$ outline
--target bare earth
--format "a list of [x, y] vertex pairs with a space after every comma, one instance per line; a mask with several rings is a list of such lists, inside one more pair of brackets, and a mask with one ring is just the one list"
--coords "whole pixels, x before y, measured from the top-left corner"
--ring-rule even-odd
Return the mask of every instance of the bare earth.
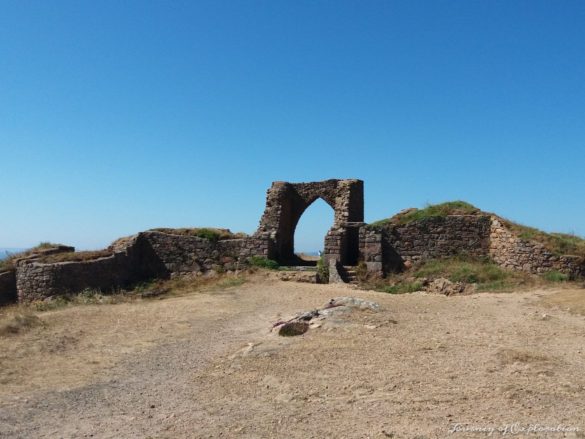
[[[490, 437], [585, 437], [585, 345], [584, 290], [555, 290], [449, 297], [417, 293], [400, 296], [355, 290], [345, 286], [290, 283], [259, 277], [241, 286], [199, 292], [160, 300], [154, 299], [114, 305], [77, 306], [38, 314], [45, 325], [0, 338], [0, 436], [14, 438], [235, 438], [445, 438], [488, 437], [490, 427], [495, 429]], [[343, 320], [333, 319], [299, 337], [282, 338], [270, 331], [273, 322], [319, 307], [333, 297], [350, 295], [380, 303], [380, 312], [357, 311]], [[539, 433], [522, 432], [521, 428], [541, 428]], [[542, 431], [561, 425], [564, 432]], [[514, 434], [496, 430], [514, 426]], [[487, 432], [461, 431], [484, 428]]]

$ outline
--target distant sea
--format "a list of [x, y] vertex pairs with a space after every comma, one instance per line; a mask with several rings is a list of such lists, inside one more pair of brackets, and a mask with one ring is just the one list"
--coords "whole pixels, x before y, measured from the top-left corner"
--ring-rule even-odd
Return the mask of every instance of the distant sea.
[[0, 248], [0, 260], [4, 259], [10, 255], [13, 254], [26, 250], [22, 248]]
[[299, 251], [301, 252], [296, 252], [302, 254], [309, 256], [319, 256], [319, 251]]

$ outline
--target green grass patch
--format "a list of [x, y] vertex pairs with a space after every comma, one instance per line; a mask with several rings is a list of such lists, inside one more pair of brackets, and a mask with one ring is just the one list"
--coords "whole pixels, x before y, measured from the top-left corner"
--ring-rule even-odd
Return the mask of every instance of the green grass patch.
[[317, 274], [318, 282], [321, 283], [328, 283], [329, 281], [329, 267], [322, 256], [321, 256], [317, 263], [316, 270], [317, 268]]
[[570, 276], [567, 274], [557, 271], [550, 271], [543, 274], [542, 273], [542, 278], [549, 282], [566, 282], [570, 280]]
[[535, 241], [542, 244], [552, 253], [556, 255], [568, 255], [577, 256], [585, 258], [585, 239], [574, 234], [560, 233], [548, 233], [538, 229], [518, 224], [508, 220], [502, 219], [503, 224], [511, 230], [516, 233], [519, 238], [528, 241]]
[[415, 281], [417, 282], [404, 282], [398, 283], [394, 285], [388, 285], [380, 287], [380, 291], [385, 292], [391, 294], [401, 294], [410, 293], [423, 290], [424, 286], [422, 282]]
[[252, 256], [247, 259], [247, 260], [250, 265], [254, 267], [264, 268], [269, 269], [276, 270], [280, 267], [279, 263], [273, 260], [263, 257], [256, 256]]
[[411, 269], [399, 274], [394, 274], [383, 280], [373, 283], [361, 283], [362, 287], [394, 294], [401, 294], [424, 290], [427, 283], [439, 278], [444, 278], [455, 283], [475, 284], [477, 291], [509, 291], [521, 286], [525, 286], [538, 283], [538, 277], [527, 273], [512, 271], [500, 267], [488, 259], [481, 259], [459, 256], [458, 257], [430, 260], [416, 265]]
[[429, 218], [446, 217], [452, 215], [476, 215], [482, 213], [480, 209], [464, 201], [452, 201], [438, 204], [429, 204], [421, 209], [408, 209], [390, 218], [374, 222], [368, 225], [375, 228], [384, 226], [388, 224], [405, 225], [415, 221], [421, 221]]
[[443, 277], [448, 279], [453, 282], [477, 283], [478, 284], [487, 283], [504, 280], [513, 273], [500, 267], [494, 263], [488, 260], [473, 259], [458, 257], [456, 258], [435, 259], [425, 262], [414, 269], [413, 276], [417, 278], [434, 278]]

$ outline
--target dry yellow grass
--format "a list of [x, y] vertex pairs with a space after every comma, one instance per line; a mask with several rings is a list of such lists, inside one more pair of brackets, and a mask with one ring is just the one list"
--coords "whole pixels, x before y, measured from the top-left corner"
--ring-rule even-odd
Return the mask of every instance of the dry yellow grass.
[[[291, 438], [322, 437], [448, 437], [453, 423], [500, 425], [514, 423], [585, 427], [585, 379], [582, 373], [585, 362], [582, 342], [585, 320], [556, 305], [573, 296], [571, 303], [582, 303], [581, 290], [539, 290], [509, 294], [484, 293], [468, 296], [417, 294], [392, 295], [353, 289], [344, 285], [318, 285], [271, 281], [261, 273], [243, 286], [231, 280], [190, 289], [187, 281], [174, 281], [177, 295], [105, 305], [72, 306], [35, 314], [43, 324], [0, 338], [0, 410], [3, 414], [0, 437], [157, 437], [164, 438], [223, 437]], [[321, 306], [335, 296], [354, 296], [380, 303], [380, 312], [357, 311], [345, 317], [331, 318], [298, 337], [280, 337], [270, 330], [273, 323]]]
[[550, 295], [548, 295], [542, 299], [542, 303], [549, 307], [559, 308], [572, 313], [585, 316], [585, 288], [581, 288], [577, 289], [573, 288], [574, 289], [562, 289]]

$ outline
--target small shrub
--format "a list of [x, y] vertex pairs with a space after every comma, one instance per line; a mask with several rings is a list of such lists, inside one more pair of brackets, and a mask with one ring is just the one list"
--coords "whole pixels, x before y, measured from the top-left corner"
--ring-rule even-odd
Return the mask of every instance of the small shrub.
[[542, 277], [546, 280], [550, 282], [565, 282], [570, 280], [570, 278], [568, 274], [562, 273], [558, 271], [550, 271], [543, 274]]
[[220, 238], [220, 233], [215, 230], [206, 228], [201, 228], [203, 229], [199, 229], [195, 236], [197, 236], [201, 238], [207, 239], [211, 241], [218, 241]]
[[356, 269], [356, 273], [357, 279], [359, 282], [363, 282], [367, 281], [368, 277], [368, 270], [367, 265], [364, 261], [360, 261], [357, 266]]
[[278, 269], [280, 265], [276, 261], [263, 257], [256, 256], [252, 256], [248, 258], [248, 263], [252, 266], [261, 268], [265, 268], [269, 269], [276, 270]]
[[317, 262], [317, 276], [319, 283], [328, 283], [329, 281], [329, 267], [322, 255], [319, 260]]

